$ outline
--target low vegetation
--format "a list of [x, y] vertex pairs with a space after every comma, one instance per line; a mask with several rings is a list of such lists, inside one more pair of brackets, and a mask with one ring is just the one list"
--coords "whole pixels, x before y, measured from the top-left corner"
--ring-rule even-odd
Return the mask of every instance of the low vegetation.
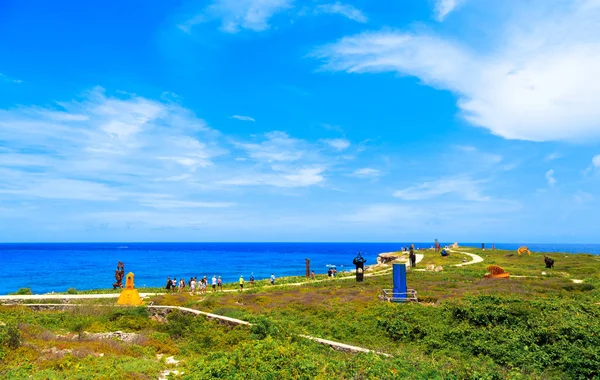
[[[5, 378], [157, 378], [161, 371], [177, 368], [181, 378], [224, 378], [373, 379], [388, 378], [491, 379], [522, 378], [545, 379], [600, 379], [600, 258], [592, 255], [547, 254], [555, 260], [555, 269], [545, 269], [542, 254], [519, 256], [514, 252], [465, 249], [483, 257], [485, 262], [462, 267], [451, 266], [471, 259], [455, 252], [447, 259], [428, 251], [417, 269], [424, 269], [430, 264], [444, 266], [441, 272], [411, 270], [408, 274], [408, 285], [418, 291], [420, 304], [397, 304], [382, 302], [377, 297], [382, 288], [391, 288], [391, 272], [383, 268], [375, 271], [361, 283], [342, 277], [330, 280], [323, 276], [300, 286], [292, 284], [308, 281], [299, 277], [277, 281], [283, 286], [272, 286], [262, 282], [244, 292], [209, 292], [205, 295], [162, 294], [149, 300], [155, 304], [184, 306], [250, 321], [253, 327], [223, 325], [198, 317], [173, 312], [165, 322], [148, 314], [148, 308], [119, 308], [93, 303], [68, 311], [34, 312], [23, 306], [0, 306], [0, 377]], [[369, 348], [392, 355], [341, 353], [301, 337], [301, 333]], [[509, 279], [483, 279], [486, 267], [493, 264], [501, 266], [512, 275]], [[127, 343], [114, 339], [99, 339], [90, 334], [119, 331], [135, 334], [135, 339]], [[176, 366], [165, 361], [166, 356], [173, 356], [181, 362]], [[235, 283], [226, 287], [235, 290]]]

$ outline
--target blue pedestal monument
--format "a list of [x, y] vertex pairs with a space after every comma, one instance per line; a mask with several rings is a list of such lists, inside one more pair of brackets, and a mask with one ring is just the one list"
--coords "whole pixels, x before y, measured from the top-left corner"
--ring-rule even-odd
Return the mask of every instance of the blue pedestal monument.
[[406, 300], [407, 296], [407, 285], [406, 268], [405, 264], [394, 263], [393, 266], [393, 298], [399, 301]]

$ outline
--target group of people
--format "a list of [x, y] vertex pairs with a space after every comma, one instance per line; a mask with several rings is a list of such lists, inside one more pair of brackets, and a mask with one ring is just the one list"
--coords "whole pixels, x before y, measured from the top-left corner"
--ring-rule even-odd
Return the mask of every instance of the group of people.
[[[165, 287], [168, 293], [181, 293], [185, 291], [187, 286], [190, 295], [198, 294], [205, 294], [210, 285], [213, 292], [219, 291], [223, 291], [222, 286], [222, 281], [221, 276], [214, 275], [210, 281], [205, 276], [198, 280], [198, 277], [191, 277], [187, 283], [182, 276], [178, 281], [175, 276], [172, 280], [171, 277], [167, 277], [167, 281]], [[240, 276], [239, 281], [240, 290], [243, 291], [244, 287], [244, 280], [243, 276]], [[252, 273], [249, 280], [252, 287], [255, 285], [255, 279]], [[271, 273], [270, 280], [270, 284], [275, 285], [275, 275]], [[312, 276], [314, 280], [314, 270]]]
[[[335, 278], [337, 274], [337, 269], [334, 267], [329, 267], [328, 272], [327, 271], [329, 280], [330, 279], [333, 278]], [[311, 279], [314, 279], [314, 270], [311, 275]]]
[[[240, 291], [243, 291], [244, 287], [244, 280], [243, 275], [240, 275], [239, 282]], [[270, 284], [273, 285], [275, 284], [275, 275], [272, 273], [270, 277]], [[254, 274], [251, 274], [250, 279], [250, 283], [253, 288], [255, 284], [255, 279], [253, 275]]]
[[[174, 293], [180, 293], [185, 291], [187, 285], [190, 295], [197, 294], [205, 294], [209, 285], [209, 281], [206, 276], [202, 277], [199, 281], [197, 277], [192, 277], [187, 283], [183, 277], [178, 281], [175, 277], [172, 280], [169, 276], [167, 279], [166, 288], [167, 292]], [[220, 276], [213, 276], [211, 281], [212, 291], [214, 292], [218, 291], [222, 291], [222, 280]]]

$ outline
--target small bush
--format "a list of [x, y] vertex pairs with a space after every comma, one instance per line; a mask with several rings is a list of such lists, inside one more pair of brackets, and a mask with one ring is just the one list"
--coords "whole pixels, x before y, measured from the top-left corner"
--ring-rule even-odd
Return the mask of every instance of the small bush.
[[31, 289], [29, 288], [21, 288], [16, 292], [12, 294], [17, 295], [31, 295], [33, 294]]
[[9, 324], [6, 329], [6, 332], [0, 336], [0, 344], [1, 344], [11, 349], [18, 349], [21, 345], [21, 335], [18, 326], [13, 324]]
[[595, 289], [595, 287], [593, 285], [589, 284], [573, 284], [565, 286], [562, 288], [568, 291], [590, 291]]
[[76, 288], [71, 287], [71, 288], [68, 289], [66, 293], [69, 294], [78, 294], [78, 292]]
[[281, 332], [279, 326], [268, 319], [262, 316], [257, 316], [252, 322], [251, 333], [253, 338], [260, 340], [264, 339], [268, 336], [277, 337]]

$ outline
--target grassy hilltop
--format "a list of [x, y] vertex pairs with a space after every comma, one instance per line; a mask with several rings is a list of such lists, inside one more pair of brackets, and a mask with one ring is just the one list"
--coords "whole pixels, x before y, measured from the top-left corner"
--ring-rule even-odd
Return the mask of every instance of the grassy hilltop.
[[[229, 327], [216, 322], [175, 313], [168, 317], [168, 323], [150, 319], [146, 308], [110, 308], [98, 306], [115, 300], [90, 300], [87, 306], [64, 312], [33, 312], [22, 306], [0, 306], [0, 377], [5, 378], [107, 378], [155, 378], [166, 369], [176, 369], [182, 378], [280, 379], [285, 378], [356, 378], [489, 379], [528, 378], [588, 379], [600, 376], [600, 256], [548, 253], [555, 261], [555, 269], [545, 269], [542, 253], [524, 257], [508, 251], [485, 251], [464, 248], [459, 250], [480, 255], [484, 262], [462, 267], [451, 266], [472, 258], [456, 252], [446, 259], [428, 250], [417, 269], [424, 269], [429, 263], [444, 266], [442, 272], [412, 271], [408, 272], [408, 285], [418, 291], [420, 304], [393, 304], [380, 301], [377, 297], [382, 288], [391, 288], [392, 278], [389, 268], [374, 268], [363, 284], [341, 277], [331, 281], [319, 275], [317, 281], [297, 286], [292, 284], [307, 281], [300, 277], [277, 280], [282, 286], [270, 286], [264, 280], [244, 292], [227, 292], [197, 296], [185, 294], [159, 295], [150, 300], [156, 305], [178, 305], [250, 321], [253, 327]], [[305, 334], [372, 349], [391, 355], [341, 353], [298, 336]], [[137, 333], [130, 342], [98, 339], [80, 332], [98, 333], [117, 331]], [[488, 265], [499, 265], [512, 274], [510, 279], [483, 279]], [[178, 365], [166, 363], [169, 355], [179, 361]]]

